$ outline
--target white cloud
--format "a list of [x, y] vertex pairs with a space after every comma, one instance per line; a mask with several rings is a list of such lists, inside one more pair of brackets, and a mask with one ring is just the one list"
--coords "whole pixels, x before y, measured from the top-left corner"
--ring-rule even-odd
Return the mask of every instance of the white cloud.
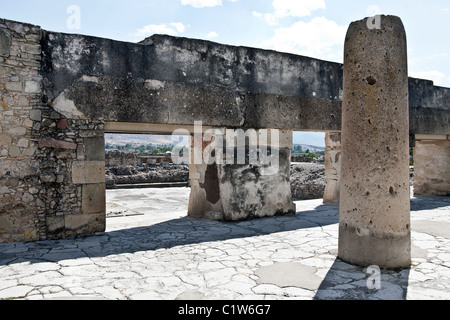
[[171, 26], [175, 28], [177, 32], [181, 33], [185, 32], [186, 27], [181, 23], [179, 22], [175, 23], [170, 23], [170, 27]]
[[181, 0], [182, 5], [189, 5], [195, 8], [213, 7], [222, 5], [222, 0]]
[[274, 13], [275, 17], [279, 18], [289, 16], [299, 17], [303, 17], [311, 15], [313, 11], [320, 9], [325, 9], [326, 5], [324, 0], [273, 0], [272, 4], [275, 11]]
[[216, 32], [212, 31], [213, 32], [208, 33], [206, 36], [207, 39], [217, 38], [219, 36]]
[[301, 17], [310, 16], [313, 11], [320, 9], [325, 9], [326, 5], [324, 0], [273, 0], [272, 4], [274, 11], [273, 13], [262, 13], [254, 11], [253, 16], [260, 18], [265, 20], [269, 25], [274, 26], [279, 24], [278, 20], [282, 18], [291, 16], [294, 17]]
[[165, 24], [152, 24], [145, 26], [142, 28], [138, 29], [134, 36], [141, 38], [144, 38], [150, 36], [154, 34], [165, 34], [174, 36], [185, 32], [186, 28], [182, 23], [178, 22], [171, 22], [173, 23]]
[[366, 9], [366, 13], [370, 16], [374, 16], [377, 15], [382, 14], [382, 11], [380, 7], [375, 5], [371, 5]]
[[447, 85], [448, 87], [449, 83], [448, 80], [450, 80], [450, 77], [448, 77], [443, 73], [439, 71], [433, 70], [432, 71], [428, 71], [412, 72], [411, 71], [409, 75], [414, 78], [417, 78], [427, 80], [432, 80], [436, 86], [443, 86]]
[[253, 11], [252, 14], [254, 16], [261, 19], [264, 19], [266, 22], [267, 23], [272, 26], [278, 25], [278, 22], [275, 16], [275, 15], [269, 13], [265, 14], [263, 14], [259, 12]]
[[308, 22], [299, 21], [288, 27], [276, 29], [273, 37], [267, 40], [262, 41], [259, 45], [266, 48], [275, 50], [285, 52], [309, 56], [322, 59], [342, 60], [343, 45], [345, 40], [345, 35], [347, 31], [347, 26], [339, 26], [336, 22], [329, 20], [324, 17], [317, 17]]

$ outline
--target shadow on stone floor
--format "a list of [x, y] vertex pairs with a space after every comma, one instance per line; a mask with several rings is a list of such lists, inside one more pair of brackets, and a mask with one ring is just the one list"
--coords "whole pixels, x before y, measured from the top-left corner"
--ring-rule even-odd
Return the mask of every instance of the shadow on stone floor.
[[336, 259], [317, 290], [314, 300], [406, 300], [410, 269], [385, 270], [372, 267], [360, 267], [349, 264], [337, 258]]
[[[209, 221], [188, 217], [170, 220], [144, 227], [138, 227], [108, 232], [98, 236], [78, 237], [73, 239], [40, 241], [31, 243], [0, 244], [0, 266], [23, 262], [37, 263], [50, 261], [55, 262], [63, 260], [90, 257], [101, 257], [110, 255], [170, 248], [178, 246], [242, 238], [252, 237], [310, 228], [316, 228], [339, 223], [339, 206], [322, 204], [313, 209], [298, 211], [296, 215], [272, 217], [238, 222], [223, 222]], [[450, 197], [437, 197], [422, 196], [411, 199], [411, 212], [447, 206], [450, 201]], [[296, 209], [301, 210], [301, 206]]]
[[433, 196], [417, 195], [413, 197], [415, 198], [411, 198], [411, 211], [431, 210], [448, 206], [450, 206], [450, 196]]
[[79, 237], [71, 239], [42, 241], [31, 243], [0, 244], [0, 266], [27, 261], [31, 263], [49, 262], [55, 262], [63, 260], [90, 257], [101, 257], [110, 255], [171, 248], [177, 246], [197, 244], [241, 238], [254, 237], [309, 228], [319, 228], [324, 226], [338, 223], [338, 206], [322, 204], [313, 210], [299, 211], [295, 215], [271, 217], [237, 222], [224, 222], [203, 220], [198, 218], [186, 217], [166, 221], [152, 225], [108, 232], [95, 236]]

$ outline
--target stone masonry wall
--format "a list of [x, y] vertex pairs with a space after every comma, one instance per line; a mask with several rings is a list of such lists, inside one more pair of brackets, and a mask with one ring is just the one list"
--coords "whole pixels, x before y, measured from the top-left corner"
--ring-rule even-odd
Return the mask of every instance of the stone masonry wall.
[[104, 184], [104, 143], [103, 122], [84, 119], [69, 119], [46, 104], [42, 91], [41, 60], [41, 41], [44, 31], [36, 26], [0, 19], [0, 191], [0, 243], [22, 241], [31, 241], [60, 238], [80, 234], [90, 234], [104, 230], [105, 225]]
[[105, 230], [105, 178], [104, 145], [103, 123], [99, 121], [95, 122], [81, 119], [68, 119], [50, 109], [41, 112], [42, 119], [39, 134], [39, 147], [37, 155], [40, 159], [40, 179], [43, 187], [46, 191], [41, 197], [46, 206], [45, 214], [46, 232], [46, 238], [54, 239], [81, 234], [91, 234]]
[[34, 156], [39, 145], [33, 135], [34, 118], [36, 114], [35, 109], [41, 105], [41, 77], [39, 73], [41, 56], [40, 40], [42, 31], [39, 27], [7, 21], [0, 19], [0, 179], [0, 243], [16, 241], [33, 241], [45, 237], [45, 203], [40, 199], [42, 190], [40, 186], [39, 169], [39, 162]]

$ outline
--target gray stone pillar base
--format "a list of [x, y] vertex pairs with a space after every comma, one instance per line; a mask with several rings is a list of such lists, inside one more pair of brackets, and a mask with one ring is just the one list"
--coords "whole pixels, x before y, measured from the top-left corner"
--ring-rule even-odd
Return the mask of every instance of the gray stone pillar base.
[[373, 265], [386, 269], [401, 268], [406, 268], [410, 267], [411, 260], [410, 239], [410, 232], [402, 236], [395, 236], [391, 234], [387, 235], [362, 235], [360, 231], [354, 228], [346, 227], [340, 224], [339, 229], [339, 246], [338, 255], [340, 259], [351, 264], [367, 267]]

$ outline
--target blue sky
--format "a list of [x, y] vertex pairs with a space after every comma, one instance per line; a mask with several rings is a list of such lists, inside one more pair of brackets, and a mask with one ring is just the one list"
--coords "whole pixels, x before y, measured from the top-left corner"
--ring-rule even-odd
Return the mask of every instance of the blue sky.
[[[106, 0], [89, 1], [85, 0], [0, 0], [0, 18], [4, 18], [38, 25], [47, 30], [69, 33], [76, 33], [133, 42], [139, 41], [155, 33], [210, 40], [225, 44], [249, 46], [299, 54], [336, 62], [342, 62], [344, 37], [349, 24], [353, 21], [380, 13], [396, 15], [402, 18], [408, 36], [408, 55], [410, 76], [433, 80], [436, 85], [450, 87], [450, 0], [384, 0], [380, 1], [370, 0], [353, 1], [345, 0], [130, 0], [126, 1]], [[295, 142], [323, 145], [323, 134], [306, 135], [297, 132], [294, 137]], [[74, 11], [68, 10], [73, 6], [79, 7], [79, 15]]]

